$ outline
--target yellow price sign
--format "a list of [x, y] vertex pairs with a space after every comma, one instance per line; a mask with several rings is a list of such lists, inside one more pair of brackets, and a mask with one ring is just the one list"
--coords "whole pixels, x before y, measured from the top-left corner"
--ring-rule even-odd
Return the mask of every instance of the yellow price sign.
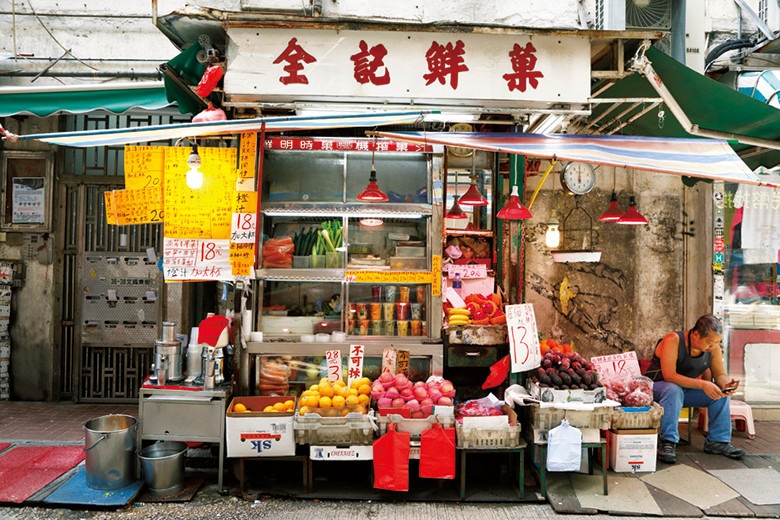
[[345, 271], [346, 282], [363, 283], [384, 283], [407, 284], [432, 284], [434, 279], [431, 271], [406, 272], [388, 271], [350, 270]]

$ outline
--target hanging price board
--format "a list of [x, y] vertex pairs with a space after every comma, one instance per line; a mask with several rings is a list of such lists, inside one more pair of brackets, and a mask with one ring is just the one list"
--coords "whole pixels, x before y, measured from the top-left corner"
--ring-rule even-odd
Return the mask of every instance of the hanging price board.
[[332, 383], [342, 378], [342, 360], [340, 350], [326, 350], [326, 357], [328, 380]]
[[542, 359], [534, 311], [531, 304], [506, 305], [505, 310], [507, 321], [510, 357], [511, 361], [511, 373], [522, 372], [541, 366], [541, 357]]

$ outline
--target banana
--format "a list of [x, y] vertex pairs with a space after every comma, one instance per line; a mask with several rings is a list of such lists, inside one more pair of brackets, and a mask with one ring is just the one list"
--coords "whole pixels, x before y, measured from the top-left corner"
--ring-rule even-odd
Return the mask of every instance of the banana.
[[455, 315], [470, 316], [470, 312], [467, 308], [463, 307], [458, 307], [460, 308], [451, 308], [447, 310], [449, 316], [450, 315], [451, 316]]
[[467, 318], [463, 318], [451, 317], [448, 321], [450, 325], [455, 325], [470, 324], [471, 320]]

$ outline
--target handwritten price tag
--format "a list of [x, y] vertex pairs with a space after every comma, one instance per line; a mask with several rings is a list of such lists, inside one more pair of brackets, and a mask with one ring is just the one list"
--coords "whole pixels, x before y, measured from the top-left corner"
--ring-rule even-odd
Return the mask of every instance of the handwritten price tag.
[[602, 382], [617, 378], [641, 376], [641, 372], [636, 352], [631, 351], [619, 354], [592, 357], [591, 360]]
[[331, 383], [343, 378], [342, 377], [342, 360], [340, 350], [326, 350], [326, 358], [328, 378]]
[[448, 276], [450, 279], [454, 278], [456, 273], [459, 273], [462, 279], [479, 278], [487, 278], [487, 270], [486, 265], [482, 264], [454, 265], [448, 265]]
[[531, 304], [506, 305], [505, 310], [507, 318], [510, 357], [511, 361], [511, 372], [524, 372], [540, 366], [542, 358], [534, 312]]

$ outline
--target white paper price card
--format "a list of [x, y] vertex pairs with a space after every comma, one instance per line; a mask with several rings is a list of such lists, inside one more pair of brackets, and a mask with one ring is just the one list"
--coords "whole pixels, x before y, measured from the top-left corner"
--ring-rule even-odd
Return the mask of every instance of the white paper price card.
[[631, 378], [642, 375], [635, 350], [618, 354], [592, 357], [591, 362], [599, 375], [601, 382], [629, 377]]
[[342, 360], [340, 350], [326, 350], [326, 358], [328, 378], [331, 383], [343, 378], [342, 377]]
[[365, 350], [363, 345], [350, 345], [350, 349], [348, 357], [348, 379], [347, 383], [350, 384], [355, 380], [360, 379], [362, 376], [363, 363]]
[[511, 368], [511, 373], [528, 371], [541, 365], [541, 353], [534, 311], [531, 304], [506, 305], [505, 310], [507, 321]]

